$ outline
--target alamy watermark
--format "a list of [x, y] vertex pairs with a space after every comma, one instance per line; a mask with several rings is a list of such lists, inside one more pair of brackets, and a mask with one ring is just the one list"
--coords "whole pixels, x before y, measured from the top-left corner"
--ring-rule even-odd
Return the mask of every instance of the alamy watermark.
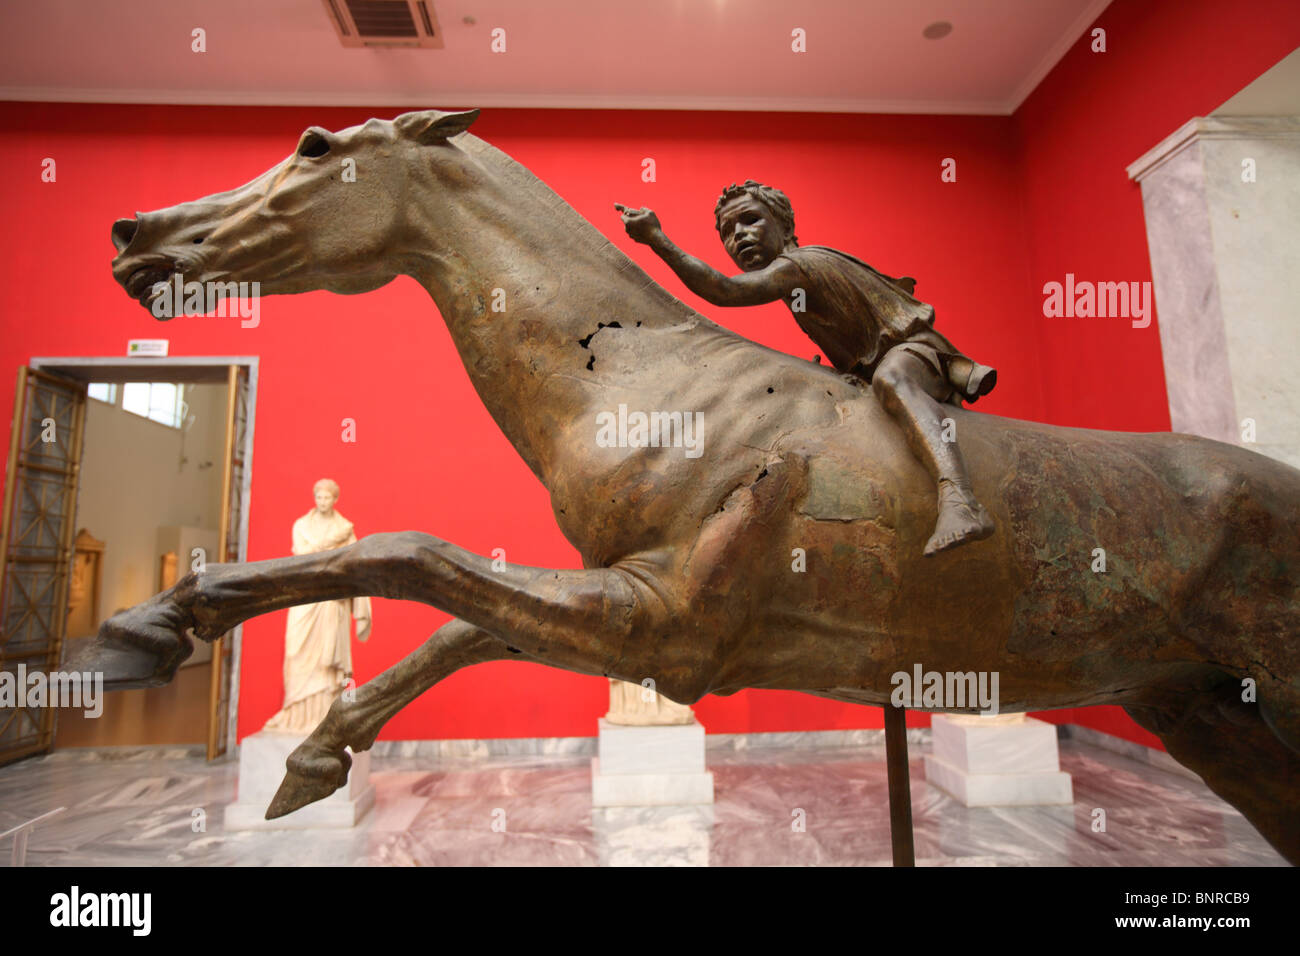
[[54, 893], [50, 899], [51, 910], [49, 920], [51, 926], [65, 928], [90, 927], [116, 927], [129, 928], [134, 936], [148, 936], [151, 931], [152, 894], [148, 892], [82, 892], [78, 885], [72, 885], [68, 893]]
[[256, 328], [260, 323], [260, 282], [184, 281], [183, 274], [175, 273], [169, 280], [152, 285], [149, 308], [156, 319], [169, 319], [180, 315], [193, 316], [240, 317], [242, 328]]
[[1044, 301], [1042, 314], [1046, 317], [1065, 317], [1130, 318], [1133, 328], [1146, 328], [1151, 324], [1152, 282], [1108, 282], [1076, 281], [1073, 273], [1066, 273], [1064, 283], [1053, 281], [1045, 283], [1043, 287]]
[[894, 688], [890, 697], [892, 706], [916, 709], [966, 709], [978, 707], [982, 714], [991, 716], [998, 714], [999, 686], [999, 672], [978, 671], [956, 672], [923, 671], [922, 664], [916, 663], [912, 672], [899, 671], [890, 676]]
[[596, 444], [603, 448], [683, 447], [685, 458], [699, 458], [703, 452], [703, 425], [701, 412], [662, 411], [628, 411], [627, 404], [619, 403], [617, 412], [603, 411], [596, 414]]
[[99, 672], [69, 672], [53, 671], [48, 673], [38, 670], [29, 672], [26, 664], [19, 663], [15, 671], [0, 670], [0, 709], [53, 707], [64, 708], [81, 708], [86, 718], [99, 718], [103, 712], [103, 674]]

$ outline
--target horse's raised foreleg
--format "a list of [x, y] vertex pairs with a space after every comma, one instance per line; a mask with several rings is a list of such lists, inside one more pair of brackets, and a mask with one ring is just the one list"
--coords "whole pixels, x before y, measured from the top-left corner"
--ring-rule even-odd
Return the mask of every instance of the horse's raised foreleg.
[[606, 569], [558, 570], [511, 565], [495, 571], [492, 561], [424, 533], [373, 534], [353, 545], [328, 552], [242, 564], [211, 564], [149, 601], [113, 617], [101, 627], [98, 639], [78, 664], [104, 673], [109, 689], [166, 683], [192, 649], [185, 630], [210, 641], [247, 619], [289, 606], [367, 595], [427, 603], [491, 633], [509, 635], [511, 645], [545, 663], [571, 670], [639, 680], [649, 667], [654, 648], [638, 638], [663, 631], [671, 615], [664, 602], [673, 592], [657, 579], [664, 568], [651, 556]]
[[172, 587], [135, 606], [113, 616], [102, 625], [95, 640], [71, 666], [103, 674], [105, 689], [112, 690], [163, 685], [171, 680], [180, 664], [193, 653], [193, 644], [186, 632], [192, 630], [194, 635], [209, 642], [244, 620], [275, 609], [339, 598], [370, 594], [335, 556], [358, 548], [354, 545], [340, 550], [266, 561], [238, 564], [209, 564], [200, 572], [188, 574]]
[[[758, 598], [730, 585], [746, 555], [760, 546], [806, 484], [806, 461], [793, 453], [769, 463], [757, 478], [736, 488], [719, 511], [706, 519], [696, 540], [685, 548], [630, 556], [605, 569], [561, 570], [511, 565], [494, 569], [494, 562], [430, 535], [414, 532], [375, 534], [347, 547], [313, 554], [240, 564], [210, 564], [155, 597], [108, 620], [76, 667], [103, 673], [107, 690], [167, 683], [193, 649], [186, 632], [210, 641], [250, 618], [291, 606], [366, 595], [426, 603], [509, 641], [511, 645], [546, 665], [639, 682], [649, 675], [670, 698], [688, 704], [708, 691], [720, 646], [744, 611], [739, 602]], [[691, 628], [691, 640], [666, 640], [686, 625]]]
[[356, 689], [355, 695], [335, 700], [323, 720], [288, 758], [286, 775], [267, 812], [266, 819], [274, 819], [331, 794], [345, 783], [351, 760], [345, 748], [358, 752], [370, 749], [385, 723], [429, 688], [461, 668], [494, 660], [532, 660], [495, 636], [462, 620], [452, 620], [436, 631], [422, 646], [392, 667]]

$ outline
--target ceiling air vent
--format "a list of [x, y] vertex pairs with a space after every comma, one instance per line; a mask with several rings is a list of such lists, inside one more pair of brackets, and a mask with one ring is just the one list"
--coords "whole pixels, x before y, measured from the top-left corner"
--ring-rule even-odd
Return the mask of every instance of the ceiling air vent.
[[388, 47], [443, 48], [443, 42], [430, 0], [323, 0], [331, 21], [344, 47]]

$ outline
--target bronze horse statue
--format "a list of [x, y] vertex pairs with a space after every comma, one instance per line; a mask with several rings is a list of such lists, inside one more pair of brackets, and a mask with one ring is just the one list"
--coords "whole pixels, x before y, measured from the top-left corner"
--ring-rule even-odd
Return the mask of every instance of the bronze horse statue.
[[[871, 706], [889, 705], [895, 672], [928, 669], [999, 673], [1002, 712], [1120, 704], [1294, 863], [1300, 851], [1300, 471], [1238, 447], [1178, 434], [1129, 434], [1054, 427], [952, 408], [976, 492], [998, 525], [992, 538], [926, 559], [921, 552], [935, 520], [934, 485], [870, 390], [820, 365], [766, 348], [715, 324], [668, 293], [525, 167], [467, 131], [478, 112], [417, 111], [335, 132], [309, 128], [292, 155], [244, 187], [114, 223], [114, 278], [147, 307], [173, 273], [201, 282], [260, 281], [262, 294], [372, 291], [405, 273], [429, 291], [482, 402], [549, 493], [558, 526], [583, 557], [583, 570], [507, 566], [420, 532], [374, 534], [340, 551], [242, 564], [215, 564], [106, 622], [80, 666], [102, 671], [110, 689], [166, 683], [193, 648], [189, 635], [210, 641], [251, 617], [294, 605], [366, 595], [424, 602], [455, 616], [416, 651], [335, 705], [292, 757], [268, 819], [327, 796], [346, 781], [352, 751], [367, 750], [395, 712], [455, 670], [485, 661], [518, 659], [637, 683], [652, 677], [659, 692], [682, 704], [747, 688], [783, 688]], [[598, 417], [620, 408], [696, 415], [703, 443], [697, 456], [670, 442], [618, 448], [597, 440]], [[338, 175], [344, 159], [356, 159], [355, 183]], [[1105, 549], [1106, 571], [1094, 571], [1095, 548]]]

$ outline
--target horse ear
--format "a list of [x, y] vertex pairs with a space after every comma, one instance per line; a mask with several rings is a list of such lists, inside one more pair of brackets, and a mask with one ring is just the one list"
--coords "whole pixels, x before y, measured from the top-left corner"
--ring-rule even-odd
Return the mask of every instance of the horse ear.
[[408, 113], [399, 116], [393, 121], [400, 131], [425, 146], [445, 141], [452, 136], [465, 132], [480, 114], [480, 110], [474, 109], [468, 111], [452, 113], [445, 113], [433, 110]]

